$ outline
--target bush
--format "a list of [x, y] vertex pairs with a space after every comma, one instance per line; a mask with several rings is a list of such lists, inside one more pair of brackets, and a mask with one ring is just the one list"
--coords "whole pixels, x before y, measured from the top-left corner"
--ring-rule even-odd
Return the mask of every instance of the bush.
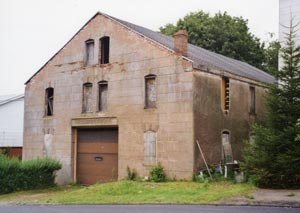
[[[200, 170], [202, 171], [202, 175], [198, 174], [193, 173], [192, 180], [195, 182], [211, 182], [226, 181], [230, 181], [234, 183], [235, 181], [235, 175], [233, 169], [230, 169], [227, 165], [227, 178], [224, 177], [224, 175], [225, 169], [223, 165], [220, 169], [219, 165], [208, 165], [209, 170], [211, 175], [211, 178], [207, 169]], [[219, 170], [222, 169], [222, 172]]]
[[16, 158], [9, 159], [7, 156], [0, 154], [0, 194], [9, 193], [14, 191], [34, 189], [52, 186], [56, 184], [54, 183], [55, 177], [55, 171], [59, 170], [62, 166], [60, 162], [56, 160], [48, 158], [24, 161], [23, 162]]
[[137, 173], [135, 169], [132, 169], [131, 171], [130, 167], [127, 166], [127, 179], [130, 180], [136, 180], [137, 176]]
[[158, 165], [157, 165], [153, 167], [152, 168], [150, 172], [150, 180], [156, 182], [163, 182], [167, 181], [167, 177], [165, 173], [164, 169], [160, 162], [159, 161]]

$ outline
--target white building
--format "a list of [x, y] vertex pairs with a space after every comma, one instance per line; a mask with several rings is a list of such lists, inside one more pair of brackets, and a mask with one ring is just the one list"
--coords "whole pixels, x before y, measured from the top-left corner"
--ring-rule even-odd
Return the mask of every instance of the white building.
[[[290, 24], [291, 17], [293, 17], [293, 24], [295, 24], [300, 23], [300, 4], [300, 0], [279, 0], [279, 40], [282, 47], [284, 46], [285, 42], [285, 33], [288, 33], [289, 29], [287, 28]], [[298, 29], [297, 35], [295, 40], [296, 40], [297, 45], [300, 45], [300, 24], [298, 26], [299, 31]], [[282, 61], [280, 58], [279, 63], [279, 67], [281, 67]]]
[[0, 96], [0, 148], [7, 147], [17, 147], [19, 148], [23, 146], [23, 135], [24, 101], [24, 94], [20, 94], [22, 95], [12, 95]]

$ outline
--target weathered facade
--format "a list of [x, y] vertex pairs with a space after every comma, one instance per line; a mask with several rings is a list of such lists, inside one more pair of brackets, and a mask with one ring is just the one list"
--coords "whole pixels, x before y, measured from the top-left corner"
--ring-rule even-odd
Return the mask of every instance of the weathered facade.
[[58, 174], [57, 181], [61, 184], [75, 180], [85, 183], [93, 183], [97, 181], [123, 178], [127, 175], [126, 170], [127, 166], [136, 170], [140, 176], [148, 175], [149, 169], [158, 162], [162, 163], [170, 178], [188, 179], [203, 165], [195, 141], [198, 140], [209, 163], [217, 163], [228, 157], [236, 160], [240, 159], [243, 140], [248, 139], [250, 124], [259, 118], [263, 118], [263, 109], [262, 98], [265, 83], [270, 83], [274, 81], [273, 77], [251, 66], [187, 44], [187, 34], [180, 30], [175, 36], [175, 41], [171, 38], [98, 12], [77, 34], [26, 83], [24, 141], [23, 153], [24, 159], [46, 156], [57, 158], [63, 163], [63, 168]]

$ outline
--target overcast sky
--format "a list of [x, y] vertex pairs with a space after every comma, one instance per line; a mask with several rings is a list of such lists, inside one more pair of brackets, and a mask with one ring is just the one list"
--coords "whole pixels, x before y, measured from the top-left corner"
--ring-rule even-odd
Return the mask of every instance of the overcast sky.
[[16, 94], [24, 92], [24, 83], [66, 43], [97, 11], [103, 12], [113, 16], [151, 29], [157, 31], [159, 27], [169, 23], [176, 23], [177, 20], [190, 12], [194, 12], [200, 10], [213, 14], [219, 11], [223, 12], [227, 11], [230, 16], [241, 16], [249, 21], [248, 24], [252, 33], [263, 40], [267, 40], [269, 32], [275, 33], [275, 37], [278, 37], [278, 0], [0, 0], [0, 95], [9, 94]]

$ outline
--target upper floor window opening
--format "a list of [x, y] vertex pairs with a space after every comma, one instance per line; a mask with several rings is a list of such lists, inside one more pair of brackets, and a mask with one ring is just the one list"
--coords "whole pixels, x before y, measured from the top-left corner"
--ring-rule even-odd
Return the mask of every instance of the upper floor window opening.
[[82, 98], [83, 103], [82, 108], [82, 112], [85, 113], [92, 112], [92, 90], [93, 86], [92, 83], [87, 83], [83, 84], [83, 100]]
[[109, 56], [110, 42], [110, 38], [111, 37], [105, 36], [101, 38], [100, 37], [99, 44], [99, 56], [100, 64], [105, 64], [109, 63]]
[[254, 86], [250, 86], [250, 114], [255, 114], [256, 110], [256, 99], [255, 88]]
[[149, 75], [145, 76], [145, 108], [155, 108], [156, 106], [156, 101], [157, 97], [156, 90], [156, 75], [150, 74], [152, 75]]
[[221, 98], [222, 110], [226, 113], [228, 113], [230, 106], [230, 85], [229, 78], [227, 77], [223, 77], [222, 80]]
[[94, 40], [92, 39], [90, 39], [86, 41], [85, 44], [86, 55], [85, 56], [85, 65], [93, 65], [94, 61], [93, 63], [94, 59]]
[[98, 111], [101, 112], [105, 112], [107, 109], [107, 98], [108, 86], [108, 82], [106, 81], [100, 81], [98, 84], [99, 93], [98, 102]]
[[48, 116], [52, 116], [53, 114], [53, 109], [54, 93], [54, 89], [51, 87], [50, 87], [45, 90], [45, 115]]

